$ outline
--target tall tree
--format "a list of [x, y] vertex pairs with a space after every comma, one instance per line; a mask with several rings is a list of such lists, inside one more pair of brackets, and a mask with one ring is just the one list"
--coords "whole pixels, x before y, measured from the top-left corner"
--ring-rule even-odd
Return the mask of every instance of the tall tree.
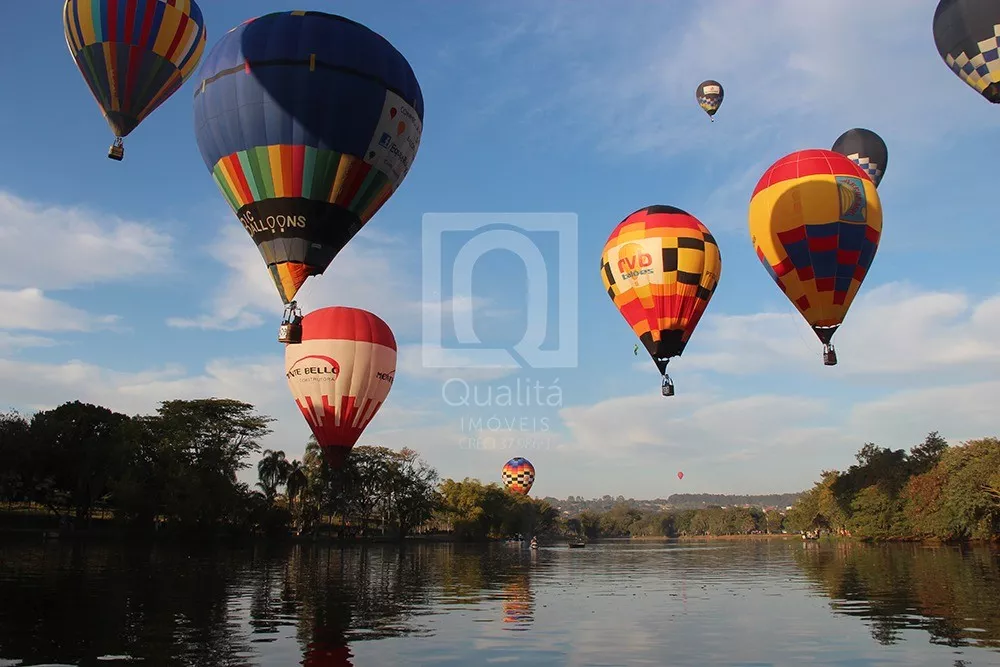
[[108, 493], [121, 471], [126, 457], [124, 449], [123, 426], [130, 420], [127, 416], [95, 405], [74, 401], [33, 415], [30, 425], [30, 438], [38, 456], [40, 477], [48, 482], [50, 492], [44, 500], [52, 509], [58, 508], [61, 499], [65, 499], [73, 509], [78, 527], [88, 521], [93, 504]]
[[253, 405], [232, 399], [211, 398], [207, 399], [164, 401], [158, 410], [154, 425], [163, 447], [177, 464], [173, 472], [168, 494], [169, 510], [183, 523], [207, 527], [218, 523], [232, 513], [246, 495], [237, 480], [237, 472], [250, 466], [246, 459], [261, 449], [259, 440], [270, 432], [269, 424], [274, 419], [257, 414]]

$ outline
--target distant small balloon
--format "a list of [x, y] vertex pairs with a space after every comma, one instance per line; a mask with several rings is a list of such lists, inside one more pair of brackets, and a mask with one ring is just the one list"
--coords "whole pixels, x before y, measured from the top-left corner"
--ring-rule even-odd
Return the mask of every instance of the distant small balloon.
[[722, 86], [718, 81], [712, 80], [707, 80], [700, 83], [696, 90], [696, 97], [699, 105], [709, 116], [714, 123], [714, 116], [720, 108], [724, 98], [724, 90]]
[[678, 479], [683, 479], [684, 475], [684, 473], [680, 471], [677, 474]]

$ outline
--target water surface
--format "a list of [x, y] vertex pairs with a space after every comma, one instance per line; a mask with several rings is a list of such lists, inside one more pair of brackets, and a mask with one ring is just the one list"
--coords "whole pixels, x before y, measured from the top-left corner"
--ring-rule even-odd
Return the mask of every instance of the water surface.
[[904, 545], [879, 546], [763, 541], [648, 542], [610, 541], [572, 550], [559, 543], [534, 551], [504, 545], [474, 546], [427, 544], [338, 548], [306, 546], [206, 549], [47, 542], [0, 544], [0, 665], [311, 665], [315, 666], [532, 664], [537, 665], [942, 665], [953, 667], [1000, 665], [1000, 553], [994, 550]]

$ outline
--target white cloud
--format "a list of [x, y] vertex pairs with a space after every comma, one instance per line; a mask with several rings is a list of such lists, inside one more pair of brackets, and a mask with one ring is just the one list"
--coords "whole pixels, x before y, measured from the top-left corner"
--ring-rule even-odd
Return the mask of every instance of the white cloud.
[[123, 220], [113, 215], [91, 211], [78, 207], [48, 206], [28, 201], [0, 190], [0, 285], [18, 288], [63, 289], [92, 284], [126, 280], [130, 277], [164, 271], [170, 266], [172, 239], [152, 225]]
[[12, 334], [5, 331], [0, 331], [0, 353], [8, 354], [25, 348], [38, 347], [50, 347], [58, 345], [58, 342], [50, 338], [41, 336]]
[[820, 360], [821, 344], [803, 318], [789, 305], [786, 312], [745, 315], [706, 314], [682, 360], [685, 369], [703, 369], [726, 374], [747, 375], [778, 367], [837, 377], [952, 372], [984, 372], [1000, 366], [1000, 294], [977, 300], [963, 293], [939, 291], [923, 292], [906, 283], [890, 283], [862, 290], [849, 311], [842, 328], [835, 334], [834, 343], [838, 352], [838, 366], [832, 369], [823, 367]]
[[[588, 483], [594, 495], [622, 493], [636, 497], [666, 496], [665, 479], [676, 470], [685, 470], [684, 491], [699, 492], [763, 493], [800, 490], [809, 487], [823, 469], [844, 469], [852, 463], [854, 454], [868, 440], [892, 448], [908, 448], [922, 441], [927, 433], [936, 429], [951, 442], [1000, 434], [1000, 414], [996, 409], [996, 398], [1000, 393], [1000, 382], [989, 382], [906, 390], [871, 401], [845, 402], [833, 398], [771, 395], [729, 398], [717, 393], [693, 393], [667, 398], [652, 394], [611, 399], [590, 406], [566, 408], [561, 414], [570, 432], [559, 449], [567, 456], [573, 456], [580, 469], [592, 468], [597, 474], [597, 487]], [[628, 480], [599, 475], [611, 462], [616, 467], [628, 468]]]
[[990, 381], [959, 385], [942, 385], [930, 379], [925, 385], [868, 401], [857, 403], [852, 410], [848, 424], [851, 430], [858, 433], [865, 432], [872, 441], [896, 448], [921, 441], [929, 431], [937, 430], [954, 445], [959, 441], [989, 436], [1000, 437], [1000, 412], [996, 409], [1000, 394], [1000, 381]]
[[120, 318], [113, 315], [95, 316], [61, 302], [46, 297], [42, 291], [36, 288], [26, 288], [18, 291], [0, 290], [0, 330], [28, 330], [52, 332], [57, 331], [89, 331], [114, 327]]

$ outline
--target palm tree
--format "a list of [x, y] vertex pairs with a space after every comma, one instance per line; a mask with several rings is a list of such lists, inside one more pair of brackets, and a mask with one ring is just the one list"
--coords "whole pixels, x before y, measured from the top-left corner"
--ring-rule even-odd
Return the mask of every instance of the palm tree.
[[269, 502], [273, 503], [279, 485], [286, 484], [291, 467], [283, 451], [266, 449], [263, 453], [263, 457], [258, 464], [258, 475], [260, 480], [258, 484], [264, 492]]
[[[304, 490], [308, 482], [304, 469], [298, 460], [294, 460], [289, 464], [287, 477], [285, 482], [286, 486], [286, 493], [288, 498], [290, 511], [294, 509], [294, 502]], [[294, 517], [294, 510], [292, 514]]]

